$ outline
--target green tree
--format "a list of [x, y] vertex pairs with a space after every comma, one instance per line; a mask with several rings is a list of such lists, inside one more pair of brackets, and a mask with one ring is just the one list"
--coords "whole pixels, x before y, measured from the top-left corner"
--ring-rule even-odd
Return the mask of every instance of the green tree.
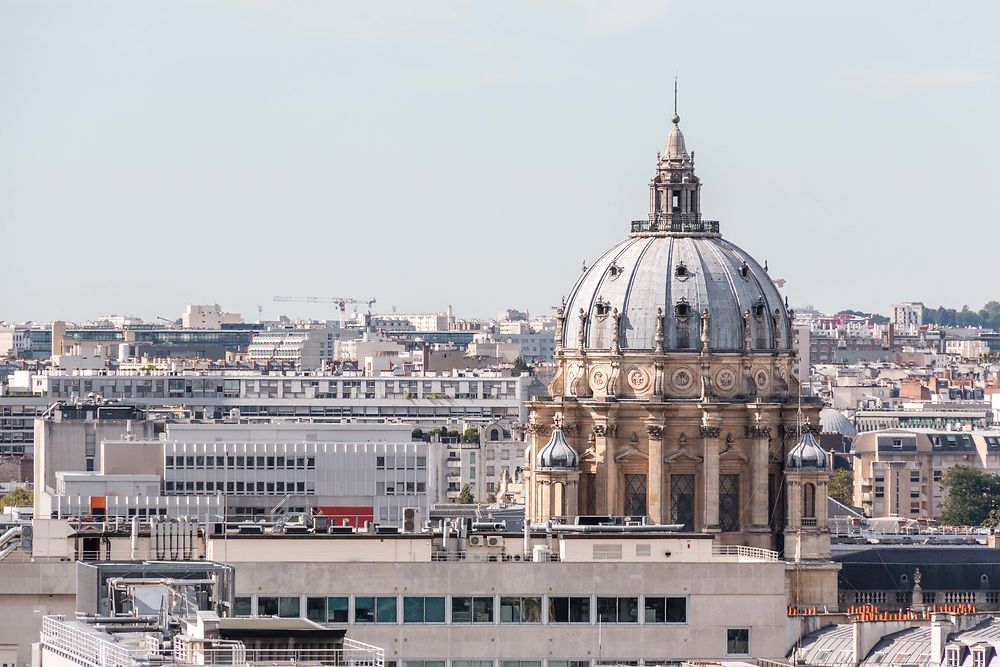
[[477, 428], [473, 426], [468, 426], [470, 427], [466, 427], [461, 437], [462, 441], [466, 443], [477, 443], [480, 441], [480, 437], [479, 432]]
[[1000, 508], [1000, 477], [963, 465], [950, 468], [943, 477], [942, 484], [948, 494], [942, 506], [941, 522], [950, 525], [979, 526], [988, 522], [992, 513]]
[[412, 430], [411, 435], [411, 440], [421, 440], [424, 438], [424, 434], [421, 428], [417, 427]]
[[18, 487], [7, 494], [0, 499], [0, 506], [8, 507], [17, 506], [29, 506], [33, 504], [33, 493], [25, 487]]
[[853, 475], [852, 471], [844, 469], [838, 469], [830, 477], [827, 488], [829, 497], [830, 497], [845, 505], [850, 506], [854, 504], [853, 499]]
[[523, 357], [519, 356], [513, 361], [513, 372], [515, 375], [519, 375], [524, 372], [528, 372], [530, 376], [534, 374], [534, 367], [528, 364]]
[[456, 500], [457, 503], [462, 504], [472, 504], [475, 500], [471, 483], [467, 483], [462, 488]]

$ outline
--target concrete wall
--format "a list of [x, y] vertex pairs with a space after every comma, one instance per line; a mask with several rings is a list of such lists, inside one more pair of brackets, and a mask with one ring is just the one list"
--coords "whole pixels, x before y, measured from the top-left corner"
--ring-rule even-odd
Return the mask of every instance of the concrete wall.
[[74, 562], [35, 563], [2, 561], [0, 565], [0, 608], [3, 612], [3, 621], [0, 625], [0, 644], [17, 644], [17, 664], [21, 667], [31, 663], [31, 643], [38, 641], [41, 625], [41, 617], [45, 614], [66, 614], [72, 616], [75, 608], [76, 581]]
[[457, 659], [652, 659], [725, 658], [727, 628], [750, 628], [750, 652], [756, 657], [783, 658], [789, 635], [783, 563], [675, 563], [653, 564], [619, 563], [499, 563], [444, 562], [420, 563], [319, 563], [289, 562], [276, 569], [273, 562], [236, 562], [236, 596], [242, 596], [435, 595], [509, 595], [688, 596], [686, 625], [597, 624], [354, 624], [348, 630], [349, 637], [386, 648], [386, 660], [450, 658]]

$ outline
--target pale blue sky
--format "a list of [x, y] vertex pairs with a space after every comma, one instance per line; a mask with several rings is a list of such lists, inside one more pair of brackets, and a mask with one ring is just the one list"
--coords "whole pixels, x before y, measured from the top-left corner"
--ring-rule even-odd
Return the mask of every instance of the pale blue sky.
[[222, 2], [62, 2], [0, 0], [0, 229], [4, 245], [0, 319], [79, 319], [111, 312], [174, 318], [188, 302], [218, 302], [253, 319], [260, 303], [267, 318], [282, 313], [323, 316], [328, 309], [271, 302], [276, 294], [377, 297], [379, 310], [430, 311], [452, 304], [460, 315], [491, 315], [508, 306], [543, 312], [571, 288], [584, 258], [588, 263], [646, 213], [648, 179], [668, 129], [673, 76], [680, 76], [682, 128], [697, 157], [706, 217], [721, 220], [725, 236], [769, 264], [793, 304], [882, 310], [901, 299], [977, 307], [1000, 295], [996, 198], [1000, 141], [1000, 5], [994, 2], [594, 2]]

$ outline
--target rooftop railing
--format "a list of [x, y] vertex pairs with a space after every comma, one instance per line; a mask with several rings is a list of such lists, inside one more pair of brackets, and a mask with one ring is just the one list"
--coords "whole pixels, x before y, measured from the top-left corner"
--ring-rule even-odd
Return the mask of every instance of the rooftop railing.
[[43, 648], [53, 651], [70, 662], [88, 667], [136, 667], [154, 662], [165, 667], [169, 665], [228, 665], [234, 667], [267, 667], [320, 665], [342, 667], [384, 667], [384, 650], [375, 646], [345, 638], [340, 649], [248, 649], [238, 641], [203, 649], [199, 643], [176, 638], [174, 651], [166, 652], [152, 647], [160, 644], [146, 641], [146, 647], [121, 645], [113, 640], [113, 636], [105, 634], [92, 627], [67, 623], [64, 616], [53, 615], [42, 617], [41, 641]]
[[754, 547], [739, 545], [721, 545], [715, 544], [713, 547], [713, 556], [728, 556], [735, 557], [739, 561], [778, 561], [779, 555], [777, 551]]
[[645, 220], [631, 221], [631, 233], [669, 232], [680, 233], [719, 233], [720, 226], [719, 221], [683, 218], [671, 220]]

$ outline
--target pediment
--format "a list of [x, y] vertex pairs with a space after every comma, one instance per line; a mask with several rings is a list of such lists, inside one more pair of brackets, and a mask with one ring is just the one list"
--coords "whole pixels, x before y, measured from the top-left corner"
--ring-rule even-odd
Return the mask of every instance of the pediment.
[[665, 456], [663, 460], [666, 463], [681, 463], [685, 462], [700, 463], [704, 460], [702, 457], [693, 454], [685, 447], [681, 447]]

